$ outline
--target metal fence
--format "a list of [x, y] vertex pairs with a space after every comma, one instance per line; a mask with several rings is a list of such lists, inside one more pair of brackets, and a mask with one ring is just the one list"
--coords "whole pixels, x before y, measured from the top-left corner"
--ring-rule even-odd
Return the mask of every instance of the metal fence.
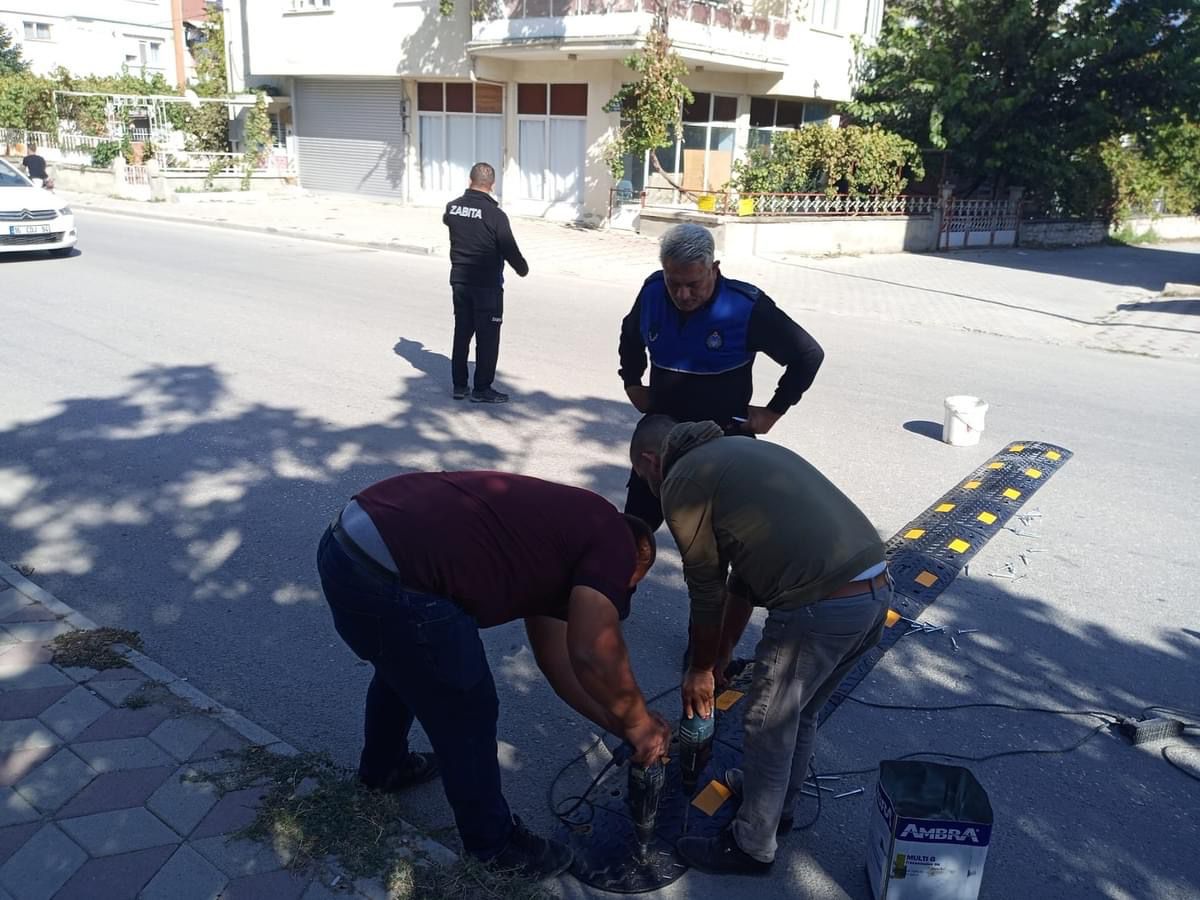
[[737, 196], [737, 211], [739, 215], [778, 217], [805, 216], [834, 216], [845, 217], [868, 216], [928, 216], [933, 214], [937, 204], [937, 198], [928, 196], [904, 195], [864, 195], [809, 193], [745, 193]]
[[778, 217], [933, 216], [938, 206], [938, 198], [924, 195], [863, 195], [811, 193], [743, 193], [735, 191], [687, 191], [668, 187], [654, 186], [637, 192], [628, 187], [611, 189], [609, 197], [610, 217], [614, 209], [636, 203], [644, 208], [680, 208], [733, 216]]
[[124, 168], [124, 179], [126, 184], [130, 186], [143, 187], [150, 187], [150, 180], [148, 170], [145, 165], [126, 165]]
[[244, 170], [244, 155], [227, 152], [193, 151], [161, 151], [156, 153], [155, 157], [163, 171], [211, 173], [215, 175], [234, 174], [242, 174]]
[[36, 145], [40, 151], [56, 151], [63, 157], [80, 157], [89, 158], [98, 144], [118, 140], [111, 137], [85, 135], [67, 132], [52, 133], [17, 129], [7, 129], [2, 132], [2, 141], [5, 145], [6, 153], [11, 154], [18, 147], [26, 151], [31, 144]]

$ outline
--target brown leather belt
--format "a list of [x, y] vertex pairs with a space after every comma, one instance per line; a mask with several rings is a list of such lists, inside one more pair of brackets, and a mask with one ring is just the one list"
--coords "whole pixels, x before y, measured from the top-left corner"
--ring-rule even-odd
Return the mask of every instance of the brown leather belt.
[[886, 570], [871, 579], [850, 582], [827, 595], [825, 599], [836, 599], [859, 595], [867, 593], [874, 589], [880, 589], [887, 585], [889, 576]]

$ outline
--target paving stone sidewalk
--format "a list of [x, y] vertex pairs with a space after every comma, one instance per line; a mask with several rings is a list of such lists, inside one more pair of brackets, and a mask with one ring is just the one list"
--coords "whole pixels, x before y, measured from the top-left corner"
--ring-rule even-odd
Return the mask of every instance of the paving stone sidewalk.
[[[198, 772], [220, 770], [224, 753], [258, 745], [284, 755], [296, 750], [239, 714], [219, 704], [138, 651], [127, 651], [128, 668], [65, 668], [54, 663], [48, 643], [63, 632], [97, 627], [7, 565], [0, 564], [0, 900], [291, 900], [387, 897], [379, 882], [342, 878], [333, 870], [298, 872], [286, 868], [289, 860], [280, 850], [236, 837], [254, 818], [265, 789], [252, 788], [220, 794], [211, 782], [194, 779]], [[413, 833], [412, 848], [441, 862], [453, 862], [453, 853]]]

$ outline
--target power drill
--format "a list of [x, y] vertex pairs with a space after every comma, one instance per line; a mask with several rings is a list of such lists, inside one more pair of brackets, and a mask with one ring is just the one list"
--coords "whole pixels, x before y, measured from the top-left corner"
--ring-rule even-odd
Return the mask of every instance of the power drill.
[[680, 721], [677, 733], [678, 738], [683, 791], [690, 796], [694, 792], [700, 775], [711, 759], [715, 717], [703, 718], [697, 714], [689, 718], [685, 716]]
[[665, 767], [660, 759], [648, 766], [630, 765], [628, 779], [628, 801], [634, 822], [638, 846], [638, 855], [640, 860], [645, 860], [650, 843], [653, 838], [660, 797], [665, 783]]

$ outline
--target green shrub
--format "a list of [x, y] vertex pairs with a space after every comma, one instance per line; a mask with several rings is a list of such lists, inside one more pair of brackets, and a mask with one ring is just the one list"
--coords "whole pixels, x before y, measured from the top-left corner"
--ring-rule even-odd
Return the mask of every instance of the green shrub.
[[914, 143], [879, 127], [811, 125], [793, 131], [775, 132], [770, 146], [753, 148], [746, 159], [735, 164], [730, 184], [743, 193], [796, 193], [823, 192], [831, 196], [843, 192], [853, 195], [881, 194], [892, 196], [902, 193], [908, 182], [906, 172], [918, 180], [924, 177], [924, 168], [918, 148]]
[[120, 142], [116, 141], [105, 141], [98, 144], [92, 151], [91, 162], [92, 166], [100, 168], [109, 168], [118, 156], [123, 156], [122, 146]]

